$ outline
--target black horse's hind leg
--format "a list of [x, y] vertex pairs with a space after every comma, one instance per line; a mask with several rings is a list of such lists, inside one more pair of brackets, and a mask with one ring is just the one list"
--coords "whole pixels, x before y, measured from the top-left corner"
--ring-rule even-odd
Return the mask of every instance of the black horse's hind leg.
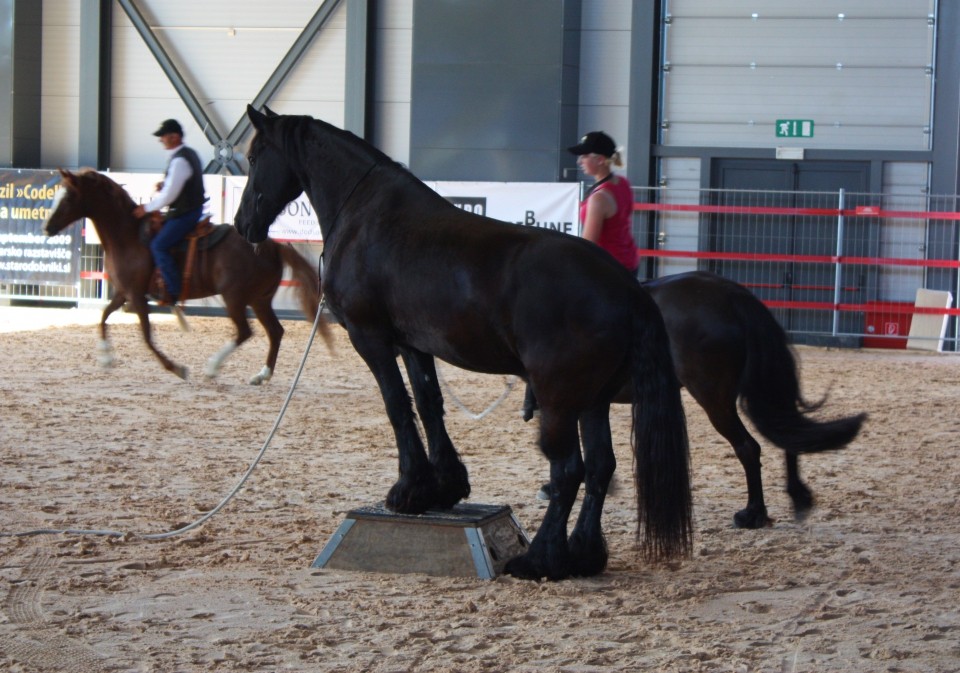
[[452, 507], [470, 494], [470, 485], [467, 471], [447, 433], [443, 419], [443, 400], [437, 377], [435, 360], [432, 356], [413, 349], [403, 348], [400, 352], [406, 367], [413, 391], [416, 406], [426, 433], [430, 461], [433, 466], [439, 484], [438, 488], [436, 506], [444, 509]]
[[747, 482], [748, 498], [747, 506], [734, 515], [734, 525], [739, 528], [755, 529], [773, 525], [767, 513], [763, 492], [760, 455], [761, 448], [758, 442], [751, 436], [737, 414], [736, 399], [733, 395], [716, 395], [709, 398], [702, 389], [687, 386], [688, 390], [705, 410], [712, 425], [732, 446], [744, 470]]
[[793, 505], [795, 521], [804, 521], [814, 506], [814, 499], [811, 491], [799, 477], [798, 454], [787, 451], [785, 455], [787, 482], [787, 490]]
[[573, 567], [572, 573], [579, 576], [592, 576], [600, 573], [606, 568], [608, 557], [607, 546], [602, 532], [601, 521], [602, 512], [609, 485], [616, 466], [609, 421], [609, 404], [600, 408], [591, 410], [583, 414], [580, 420], [581, 440], [583, 445], [584, 475], [585, 492], [578, 520], [569, 540], [569, 544]]
[[525, 392], [522, 410], [522, 419], [526, 422], [530, 421], [536, 414], [539, 408], [537, 400], [531, 386], [527, 383], [525, 387]]
[[576, 417], [552, 413], [550, 409], [544, 408], [541, 415], [540, 438], [541, 449], [550, 461], [551, 486], [552, 494], [544, 518], [526, 553], [511, 560], [506, 564], [505, 572], [519, 578], [559, 580], [571, 576], [573, 569], [567, 537], [567, 526], [571, 510], [584, 475], [583, 461], [580, 456]]
[[376, 332], [366, 332], [348, 327], [348, 333], [355, 348], [367, 364], [376, 379], [382, 395], [388, 417], [393, 428], [399, 453], [399, 480], [391, 487], [386, 499], [386, 506], [391, 510], [402, 513], [418, 514], [436, 506], [438, 485], [434, 470], [427, 457], [415, 420], [410, 397], [403, 382], [397, 362], [394, 344]]

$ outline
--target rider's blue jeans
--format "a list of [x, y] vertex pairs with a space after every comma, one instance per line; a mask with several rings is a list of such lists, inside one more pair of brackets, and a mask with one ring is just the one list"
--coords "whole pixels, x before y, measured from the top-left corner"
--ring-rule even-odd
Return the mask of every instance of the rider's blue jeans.
[[180, 242], [197, 224], [202, 214], [202, 206], [177, 217], [166, 220], [158, 234], [151, 240], [150, 247], [156, 264], [160, 270], [168, 292], [174, 300], [179, 298], [181, 290], [181, 273], [170, 250]]

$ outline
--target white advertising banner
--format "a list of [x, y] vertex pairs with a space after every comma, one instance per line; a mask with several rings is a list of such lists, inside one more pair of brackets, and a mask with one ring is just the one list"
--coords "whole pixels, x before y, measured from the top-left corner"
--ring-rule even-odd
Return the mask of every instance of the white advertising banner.
[[486, 182], [426, 182], [428, 186], [458, 207], [473, 212], [500, 220], [521, 225], [552, 229], [573, 235], [579, 235], [578, 212], [579, 185], [575, 183], [508, 183]]
[[[556, 230], [573, 235], [579, 235], [578, 216], [578, 202], [579, 186], [575, 183], [507, 183], [485, 182], [426, 182], [428, 186], [459, 208], [507, 222]], [[270, 237], [282, 241], [322, 241], [319, 225], [311, 203], [302, 193], [297, 199], [286, 206], [270, 228]], [[232, 223], [246, 180], [245, 176], [229, 176], [224, 178], [224, 221]]]
[[[317, 217], [309, 200], [305, 194], [301, 195], [287, 205], [270, 227], [269, 234], [272, 239], [284, 242], [302, 241], [317, 242], [323, 241]], [[235, 214], [240, 204], [241, 196], [247, 180], [246, 176], [224, 176], [223, 210], [225, 215], [225, 222], [233, 224]]]

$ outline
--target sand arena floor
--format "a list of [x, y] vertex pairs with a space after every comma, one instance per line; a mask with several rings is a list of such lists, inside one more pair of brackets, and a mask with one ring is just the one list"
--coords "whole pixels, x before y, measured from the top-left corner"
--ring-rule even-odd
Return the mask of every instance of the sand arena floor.
[[[186, 383], [167, 373], [149, 355], [130, 316], [117, 315], [112, 331], [119, 361], [111, 371], [97, 367], [91, 312], [0, 308], [2, 443], [0, 450], [0, 532], [50, 528], [108, 529], [129, 533], [122, 537], [51, 535], [0, 538], [0, 671], [438, 671], [569, 672], [674, 671], [749, 672], [895, 671], [929, 673], [960, 670], [960, 419], [960, 359], [952, 355], [798, 348], [805, 391], [812, 399], [831, 389], [824, 415], [871, 414], [861, 436], [844, 451], [801, 458], [801, 469], [819, 505], [805, 523], [792, 522], [778, 449], [764, 446], [767, 503], [776, 525], [760, 531], [733, 530], [731, 517], [746, 501], [744, 477], [734, 454], [685, 393], [692, 453], [696, 530], [694, 558], [671, 567], [648, 566], [635, 554], [628, 409], [619, 406], [612, 412], [620, 483], [607, 503], [604, 521], [611, 554], [609, 569], [599, 577], [551, 583], [311, 570], [311, 563], [351, 508], [381, 500], [396, 476], [396, 451], [373, 379], [338, 327], [333, 354], [317, 343], [266, 457], [234, 500], [203, 526], [175, 538], [145, 541], [140, 535], [172, 530], [210, 510], [237, 483], [274, 425], [309, 337], [310, 324], [289, 321], [275, 379], [260, 389], [245, 382], [260, 369], [266, 348], [262, 329], [229, 360], [216, 383], [202, 379], [203, 362], [231, 336], [226, 319], [192, 318], [193, 332], [183, 335], [168, 317], [157, 319], [156, 338], [163, 349], [194, 372]], [[547, 466], [534, 447], [536, 428], [519, 420], [520, 388], [483, 420], [472, 420], [448, 403], [448, 427], [471, 472], [474, 502], [509, 505], [531, 536], [546, 506], [534, 497]], [[467, 406], [479, 411], [503, 393], [506, 379], [441, 367], [446, 382]]]

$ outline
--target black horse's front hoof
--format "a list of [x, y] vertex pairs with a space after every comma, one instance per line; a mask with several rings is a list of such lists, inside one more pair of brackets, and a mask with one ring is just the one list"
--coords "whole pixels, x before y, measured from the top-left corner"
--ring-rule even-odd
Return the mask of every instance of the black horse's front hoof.
[[528, 552], [512, 559], [505, 565], [504, 572], [519, 579], [538, 581], [544, 579], [552, 581], [558, 581], [570, 577], [572, 573], [568, 563], [556, 563], [544, 564]]
[[748, 507], [734, 514], [733, 523], [736, 528], [754, 529], [758, 529], [772, 526], [774, 522], [768, 515], [765, 507], [758, 508]]
[[414, 480], [404, 476], [394, 484], [389, 491], [385, 501], [386, 507], [392, 511], [404, 514], [421, 514], [429, 510], [440, 506], [437, 499], [438, 495], [438, 483], [431, 472]]
[[462, 500], [467, 499], [471, 491], [467, 469], [462, 463], [458, 463], [445, 473], [438, 472], [438, 486], [436, 496], [436, 506], [442, 509], [450, 509]]

